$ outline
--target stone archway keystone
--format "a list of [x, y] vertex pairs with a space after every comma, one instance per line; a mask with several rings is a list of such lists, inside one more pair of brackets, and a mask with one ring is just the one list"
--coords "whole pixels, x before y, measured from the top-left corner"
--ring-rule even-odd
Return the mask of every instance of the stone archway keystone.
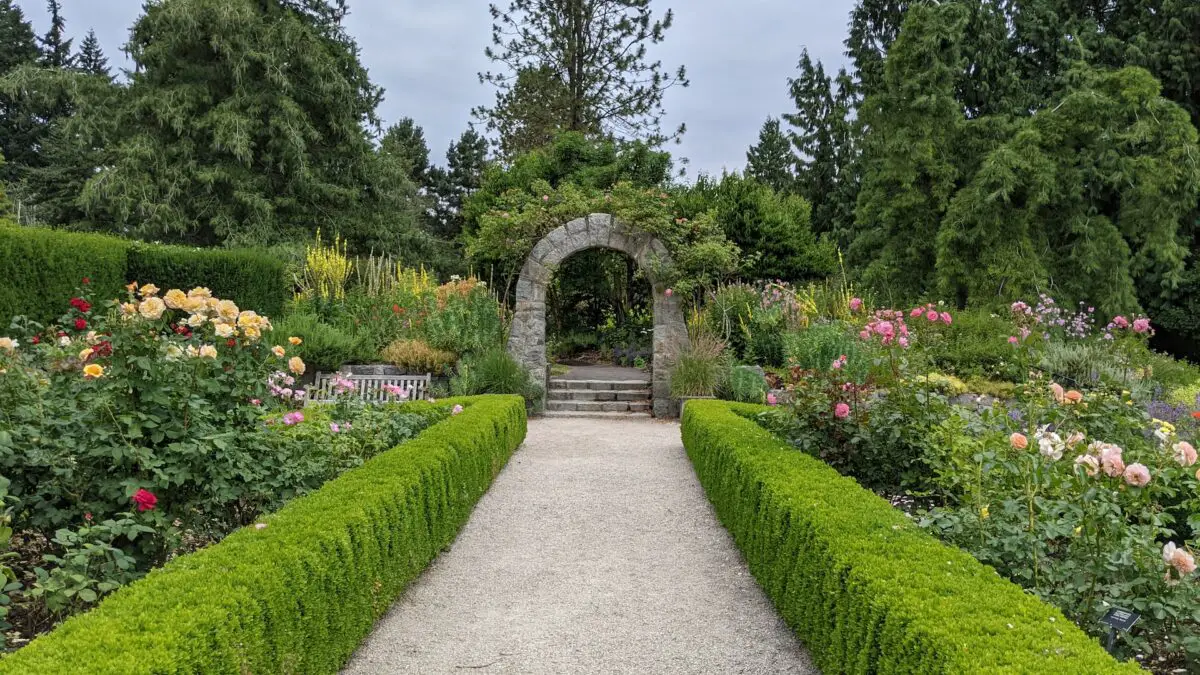
[[678, 297], [666, 295], [667, 288], [656, 276], [656, 269], [671, 262], [670, 253], [663, 243], [649, 234], [626, 227], [609, 214], [592, 214], [558, 227], [540, 240], [527, 257], [515, 289], [515, 310], [507, 350], [542, 383], [547, 385], [546, 326], [546, 288], [558, 266], [573, 254], [590, 249], [612, 249], [631, 257], [649, 278], [653, 293], [654, 336], [653, 340], [652, 379], [653, 409], [656, 417], [669, 417], [672, 413], [670, 401], [670, 367], [688, 343], [688, 336]]

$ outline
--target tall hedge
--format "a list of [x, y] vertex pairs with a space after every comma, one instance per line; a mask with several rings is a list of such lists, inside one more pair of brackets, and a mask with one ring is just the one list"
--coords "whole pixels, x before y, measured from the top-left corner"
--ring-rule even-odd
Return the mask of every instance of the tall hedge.
[[69, 620], [0, 662], [0, 674], [57, 673], [145, 675], [164, 673], [337, 673], [393, 601], [455, 537], [474, 506], [526, 435], [525, 401], [513, 395], [444, 400], [441, 405], [463, 404], [466, 410], [425, 430], [420, 436], [372, 459], [265, 519], [265, 529], [243, 528], [212, 547], [179, 558], [110, 596], [92, 611]]
[[148, 244], [109, 236], [39, 228], [20, 227], [10, 222], [0, 221], [0, 330], [6, 328], [13, 316], [22, 315], [44, 323], [59, 318], [83, 277], [89, 277], [98, 300], [124, 297], [124, 285], [133, 280], [155, 284], [164, 289], [206, 286], [217, 296], [234, 300], [241, 306], [271, 317], [280, 316], [291, 295], [291, 281], [281, 260], [259, 251], [228, 249], [196, 249]]
[[59, 318], [67, 308], [67, 302], [84, 277], [88, 277], [100, 297], [118, 297], [124, 290], [128, 242], [107, 236], [64, 232], [47, 229], [19, 227], [9, 222], [0, 222], [0, 330], [6, 329], [12, 317], [22, 315], [44, 323]]
[[164, 289], [177, 288], [185, 290], [199, 286], [207, 287], [218, 297], [231, 299], [244, 308], [251, 309], [270, 317], [281, 317], [285, 306], [292, 296], [292, 284], [283, 261], [265, 252], [247, 249], [205, 249], [141, 244], [135, 242], [130, 246], [126, 274], [129, 280], [151, 282]]
[[689, 401], [683, 413], [682, 432], [687, 453], [721, 521], [730, 532], [759, 583], [824, 673], [1043, 673], [1092, 675], [1142, 672], [1134, 663], [1118, 663], [1058, 610], [1027, 593], [963, 551], [939, 542], [879, 497], [817, 459], [792, 449], [747, 418], [764, 407], [715, 401]]

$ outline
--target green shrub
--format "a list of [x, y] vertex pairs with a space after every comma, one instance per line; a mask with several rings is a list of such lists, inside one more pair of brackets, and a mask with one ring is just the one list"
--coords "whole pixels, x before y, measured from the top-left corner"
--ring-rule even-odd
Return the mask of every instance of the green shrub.
[[89, 613], [74, 618], [0, 662], [0, 673], [85, 673], [92, 674], [337, 672], [396, 598], [455, 537], [477, 501], [524, 438], [526, 430], [524, 405], [513, 396], [460, 400], [465, 412], [432, 426], [415, 439], [383, 453], [264, 519], [265, 528], [246, 527], [207, 549], [175, 559], [146, 578], [120, 590]]
[[734, 366], [728, 373], [725, 385], [719, 393], [720, 398], [745, 403], [753, 403], [762, 404], [766, 402], [767, 390], [766, 378], [750, 366]]
[[147, 283], [153, 283], [163, 289], [178, 288], [186, 291], [195, 287], [208, 287], [215, 296], [231, 299], [244, 309], [251, 309], [272, 318], [282, 317], [284, 308], [292, 296], [292, 284], [282, 260], [264, 252], [253, 250], [206, 249], [151, 245], [134, 242], [129, 249], [126, 279]]
[[675, 398], [702, 396], [714, 396], [725, 387], [729, 372], [728, 359], [724, 352], [724, 344], [706, 331], [692, 336], [690, 346], [678, 356], [671, 372], [670, 381], [671, 396]]
[[760, 307], [760, 296], [755, 288], [747, 284], [724, 285], [710, 296], [705, 307], [705, 326], [708, 330], [726, 343], [736, 358], [746, 358], [746, 335], [743, 327], [750, 324], [752, 313]]
[[[284, 320], [275, 323], [271, 338], [277, 344], [285, 347], [289, 353], [300, 356], [312, 371], [332, 372], [349, 363], [374, 361], [377, 357], [370, 344], [331, 325], [324, 323], [313, 314], [289, 314]], [[304, 341], [298, 346], [290, 346], [287, 341], [291, 336], [300, 337]]]
[[983, 310], [969, 310], [956, 313], [952, 324], [940, 328], [940, 339], [933, 349], [923, 351], [933, 367], [963, 379], [982, 378], [1015, 382], [1021, 382], [1025, 374], [1016, 349], [1008, 342], [1008, 338], [1015, 330], [1011, 321]]
[[451, 393], [456, 396], [465, 396], [485, 394], [514, 394], [523, 396], [529, 402], [539, 401], [543, 393], [542, 388], [531, 376], [527, 370], [502, 348], [495, 348], [485, 352], [468, 357], [459, 363], [457, 375], [451, 379]]
[[846, 373], [854, 379], [860, 381], [865, 377], [870, 368], [870, 360], [865, 353], [867, 349], [862, 340], [853, 334], [847, 325], [839, 322], [814, 324], [806, 329], [786, 334], [783, 339], [785, 355], [788, 363], [807, 370], [828, 371], [831, 367], [833, 362], [843, 355], [847, 357]]
[[91, 287], [99, 298], [123, 297], [126, 277], [128, 242], [116, 238], [99, 235], [70, 233], [48, 229], [20, 227], [0, 221], [0, 328], [7, 327], [12, 317], [20, 315], [41, 323], [47, 323], [58, 318], [84, 277], [89, 278]]
[[1118, 664], [1056, 609], [1029, 595], [964, 552], [938, 542], [886, 502], [818, 460], [790, 448], [746, 417], [758, 414], [762, 407], [711, 401], [691, 401], [684, 410], [682, 431], [685, 448], [722, 523], [728, 528], [757, 580], [823, 672], [998, 673], [1138, 673], [1135, 664]]

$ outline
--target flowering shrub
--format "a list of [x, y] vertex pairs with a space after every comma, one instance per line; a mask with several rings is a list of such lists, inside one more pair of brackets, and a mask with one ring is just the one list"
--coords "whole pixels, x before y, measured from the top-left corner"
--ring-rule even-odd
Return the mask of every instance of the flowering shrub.
[[1194, 611], [1200, 601], [1200, 584], [1193, 573], [1195, 537], [1200, 528], [1200, 482], [1192, 440], [1181, 438], [1174, 424], [1148, 418], [1142, 408], [1129, 405], [1128, 397], [1097, 393], [1088, 395], [1045, 383], [1029, 385], [1011, 405], [974, 412], [963, 407], [941, 425], [938, 435], [946, 442], [947, 454], [938, 464], [937, 479], [947, 504], [932, 510], [921, 523], [1060, 608], [1086, 630], [1101, 635], [1100, 616], [1112, 605], [1134, 610], [1144, 616], [1138, 630], [1120, 634], [1124, 655], [1150, 654], [1169, 663], [1194, 662], [1200, 657], [1200, 631]]

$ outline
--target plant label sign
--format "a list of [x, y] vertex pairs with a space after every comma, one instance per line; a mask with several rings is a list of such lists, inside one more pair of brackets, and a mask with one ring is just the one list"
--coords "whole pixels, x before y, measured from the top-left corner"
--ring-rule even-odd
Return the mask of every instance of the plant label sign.
[[1113, 607], [1108, 610], [1100, 620], [1100, 622], [1118, 630], [1128, 632], [1137, 622], [1140, 618], [1140, 615], [1131, 611]]

